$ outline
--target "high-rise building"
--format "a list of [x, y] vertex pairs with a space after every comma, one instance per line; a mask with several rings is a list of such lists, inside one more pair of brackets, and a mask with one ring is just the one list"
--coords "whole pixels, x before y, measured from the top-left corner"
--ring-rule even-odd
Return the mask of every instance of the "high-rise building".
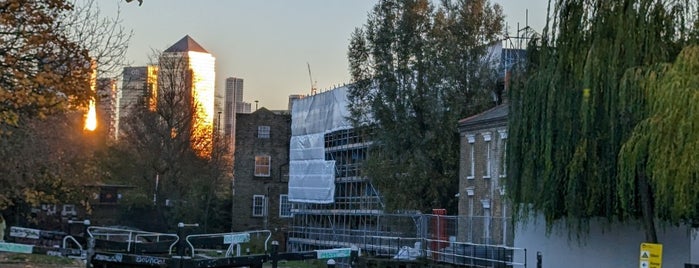
[[116, 139], [117, 132], [116, 127], [118, 110], [117, 101], [117, 84], [116, 79], [110, 78], [101, 78], [97, 80], [96, 88], [97, 100], [97, 104], [96, 106], [97, 110], [98, 128], [103, 130], [106, 135], [111, 139]]
[[[178, 41], [162, 53], [159, 62], [158, 85], [158, 94], [176, 94], [190, 99], [189, 104], [194, 108], [193, 123], [196, 135], [200, 135], [200, 137], [192, 137], [192, 139], [199, 138], [209, 139], [213, 133], [215, 118], [215, 58], [206, 50], [188, 35]], [[212, 148], [198, 148], [200, 152], [205, 154]]]
[[[251, 103], [245, 102], [243, 99], [244, 79], [235, 77], [230, 77], [226, 79], [225, 95], [226, 103], [226, 115], [228, 118], [228, 113], [236, 112], [234, 113], [251, 113]], [[227, 124], [231, 119], [226, 119]]]
[[236, 113], [252, 113], [251, 104], [252, 103], [242, 101], [236, 103]]
[[123, 69], [122, 84], [121, 90], [116, 92], [115, 96], [114, 109], [115, 118], [114, 119], [114, 136], [117, 137], [122, 134], [124, 119], [128, 117], [139, 105], [148, 105], [151, 110], [155, 108], [157, 93], [157, 66], [138, 66], [136, 67], [126, 67]]
[[224, 120], [224, 135], [229, 138], [232, 133], [235, 133], [235, 114], [238, 113], [237, 107], [238, 102], [242, 102], [243, 96], [243, 90], [244, 80], [241, 78], [234, 77], [230, 77], [226, 79], [225, 90], [225, 97]]

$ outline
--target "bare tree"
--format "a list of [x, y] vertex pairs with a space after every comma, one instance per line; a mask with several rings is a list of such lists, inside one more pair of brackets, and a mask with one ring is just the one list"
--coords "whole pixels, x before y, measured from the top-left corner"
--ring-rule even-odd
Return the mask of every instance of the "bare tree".
[[[158, 63], [158, 82], [155, 96], [146, 96], [126, 119], [122, 135], [117, 146], [128, 152], [130, 160], [138, 159], [139, 167], [116, 179], [131, 178], [130, 183], [138, 185], [147, 192], [158, 193], [154, 204], [161, 217], [161, 221], [172, 223], [185, 220], [200, 222], [207, 226], [210, 216], [210, 207], [221, 197], [229, 195], [220, 193], [228, 189], [220, 186], [230, 174], [230, 159], [226, 144], [222, 144], [224, 139], [214, 139], [212, 126], [201, 119], [202, 108], [192, 87], [196, 81], [186, 56], [180, 54], [162, 53], [156, 52]], [[166, 207], [165, 199], [170, 200], [171, 207]], [[152, 99], [157, 100], [155, 106], [149, 105]], [[159, 178], [156, 189], [155, 177]]]

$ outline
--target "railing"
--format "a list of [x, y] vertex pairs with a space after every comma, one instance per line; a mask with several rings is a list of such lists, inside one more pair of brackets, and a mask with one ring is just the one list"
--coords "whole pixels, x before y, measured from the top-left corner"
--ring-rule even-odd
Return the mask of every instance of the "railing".
[[[526, 267], [526, 262], [514, 262], [514, 255], [520, 252], [526, 255], [526, 249], [497, 245], [479, 244], [464, 242], [452, 242], [440, 240], [425, 239], [428, 246], [424, 251], [428, 259], [449, 263], [463, 265], [468, 265], [471, 267]], [[448, 245], [442, 248], [432, 248], [428, 245], [438, 245], [443, 243]]]
[[160, 233], [123, 229], [119, 228], [105, 227], [91, 226], [87, 228], [87, 232], [90, 238], [103, 240], [111, 242], [124, 243], [126, 244], [125, 252], [131, 252], [136, 244], [147, 243], [168, 243], [169, 245], [168, 254], [172, 254], [172, 248], [176, 245], [179, 240], [178, 236], [175, 234]]
[[526, 260], [514, 261], [514, 256], [524, 256], [525, 249], [506, 246], [512, 244], [512, 231], [508, 224], [511, 219], [492, 217], [463, 217], [442, 215], [414, 214], [397, 215], [393, 214], [384, 214], [374, 218], [374, 225], [366, 225], [360, 228], [336, 224], [332, 227], [312, 227], [294, 226], [290, 229], [288, 242], [293, 250], [304, 250], [316, 247], [343, 246], [357, 246], [367, 255], [386, 257], [412, 259], [422, 257], [432, 261], [464, 265], [496, 267], [526, 267]]
[[191, 252], [191, 256], [194, 257], [199, 253], [204, 253], [198, 256], [206, 257], [212, 252], [218, 253], [215, 247], [222, 244], [228, 245], [224, 257], [232, 257], [234, 249], [236, 252], [235, 256], [242, 256], [241, 247], [244, 244], [256, 240], [253, 238], [262, 236], [264, 252], [268, 251], [268, 246], [271, 235], [271, 231], [267, 230], [257, 230], [255, 231], [225, 233], [205, 234], [188, 235], [185, 240]]

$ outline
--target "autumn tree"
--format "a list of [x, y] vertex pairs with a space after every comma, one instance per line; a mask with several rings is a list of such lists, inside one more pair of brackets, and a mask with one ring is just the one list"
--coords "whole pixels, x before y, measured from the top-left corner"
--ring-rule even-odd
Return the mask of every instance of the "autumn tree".
[[[676, 137], [666, 128], [661, 132], [649, 133], [648, 122], [658, 119], [653, 113], [658, 106], [648, 104], [659, 102], [669, 107], [679, 100], [664, 93], [657, 94], [651, 92], [670, 90], [666, 83], [662, 90], [654, 80], [665, 82], [666, 64], [675, 60], [692, 35], [692, 24], [696, 18], [696, 2], [644, 0], [614, 1], [559, 0], [549, 3], [552, 9], [543, 36], [530, 46], [527, 70], [513, 86], [511, 93], [507, 188], [519, 217], [525, 219], [534, 213], [542, 213], [549, 228], [558, 221], [564, 221], [574, 235], [585, 235], [590, 219], [605, 218], [607, 222], [641, 220], [646, 231], [646, 241], [657, 242], [656, 219], [678, 224], [679, 219], [695, 215], [686, 211], [675, 213], [678, 207], [696, 207], [696, 200], [687, 203], [668, 201], [668, 184], [674, 185], [679, 180], [694, 180], [693, 175], [671, 179], [667, 176], [655, 176], [667, 172], [662, 165], [645, 166], [652, 161], [677, 161], [685, 163], [687, 159], [674, 159], [667, 155], [650, 155], [648, 137]], [[692, 112], [679, 109], [672, 109], [676, 112]]]
[[[118, 19], [109, 19], [102, 17], [93, 1], [72, 2], [51, 0], [25, 1], [0, 2], [0, 159], [0, 172], [5, 175], [0, 176], [0, 210], [18, 211], [16, 219], [29, 215], [28, 207], [35, 207], [41, 204], [79, 204], [84, 202], [83, 186], [98, 177], [93, 154], [105, 142], [97, 139], [95, 133], [83, 132], [83, 113], [88, 102], [94, 95], [90, 88], [95, 72], [105, 73], [121, 63], [130, 34], [121, 27]], [[94, 63], [99, 64], [96, 69]]]
[[349, 93], [351, 119], [356, 126], [369, 126], [373, 146], [363, 170], [382, 193], [389, 209], [414, 209], [426, 211], [432, 208], [445, 208], [456, 212], [456, 200], [453, 195], [458, 191], [459, 139], [455, 122], [495, 104], [491, 96], [496, 89], [495, 74], [487, 53], [488, 47], [498, 41], [502, 30], [503, 18], [501, 7], [486, 0], [472, 1], [440, 1], [436, 7], [428, 0], [386, 0], [378, 2], [370, 13], [364, 26], [355, 30], [350, 41], [348, 56], [352, 83]]
[[71, 2], [63, 0], [41, 0], [35, 1], [14, 0], [0, 2], [0, 131], [7, 131], [9, 126], [17, 126], [21, 117], [41, 117], [68, 109], [85, 107], [94, 94], [90, 90], [90, 78], [92, 74], [92, 62], [96, 61], [99, 65], [100, 70], [120, 64], [130, 36], [120, 25], [118, 20], [105, 19], [99, 16], [99, 10], [89, 1], [77, 6]]

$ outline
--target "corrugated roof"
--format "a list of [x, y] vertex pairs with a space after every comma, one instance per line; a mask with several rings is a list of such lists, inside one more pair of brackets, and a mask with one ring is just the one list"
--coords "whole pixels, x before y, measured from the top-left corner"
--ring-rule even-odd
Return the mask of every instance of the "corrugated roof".
[[197, 52], [210, 53], [207, 51], [192, 38], [188, 35], [185, 36], [170, 47], [163, 52], [188, 52], [190, 51]]

